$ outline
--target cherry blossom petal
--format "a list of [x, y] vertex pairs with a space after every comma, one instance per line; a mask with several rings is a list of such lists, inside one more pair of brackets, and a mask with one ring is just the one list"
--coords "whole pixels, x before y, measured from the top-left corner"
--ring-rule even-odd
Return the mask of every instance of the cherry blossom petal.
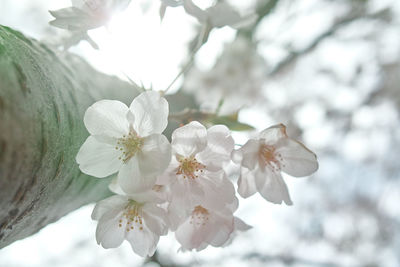
[[158, 176], [157, 181], [156, 183], [160, 185], [169, 185], [175, 182], [177, 178], [177, 177], [176, 173], [179, 166], [179, 162], [177, 161], [176, 157], [172, 157], [169, 165], [165, 171], [162, 175]]
[[215, 209], [220, 209], [224, 208], [228, 204], [233, 202], [235, 198], [235, 190], [233, 185], [231, 181], [226, 176], [225, 172], [221, 171], [216, 173], [212, 172], [206, 172], [205, 175], [208, 179], [202, 179], [198, 178], [198, 183], [204, 191], [204, 196], [201, 201], [204, 206], [212, 207]]
[[143, 230], [139, 230], [137, 229], [128, 232], [126, 238], [130, 244], [132, 248], [135, 253], [142, 257], [151, 257], [154, 253], [156, 249], [157, 244], [159, 240], [159, 236], [153, 234], [147, 227], [143, 227]]
[[97, 243], [102, 245], [105, 248], [113, 248], [117, 247], [122, 244], [125, 236], [125, 227], [119, 227], [119, 221], [122, 211], [120, 210], [112, 210], [105, 213], [99, 221], [97, 226], [96, 233], [96, 237]]
[[227, 242], [228, 239], [233, 230], [233, 216], [231, 213], [226, 216], [212, 210], [207, 210], [207, 214], [199, 215], [195, 213], [190, 217], [179, 227], [175, 233], [176, 238], [181, 245], [183, 250], [190, 250], [195, 249], [199, 251], [207, 247], [208, 243], [214, 246], [220, 246]]
[[121, 195], [125, 195], [125, 193], [122, 189], [119, 183], [118, 182], [118, 176], [115, 176], [111, 181], [108, 187], [110, 191], [116, 194]]
[[209, 235], [210, 241], [209, 239], [209, 244], [215, 247], [219, 247], [223, 245], [228, 241], [230, 236], [233, 231], [234, 227], [233, 220], [233, 216], [231, 216], [228, 218], [221, 217], [217, 223], [218, 224], [214, 227], [218, 229], [218, 231], [217, 231], [211, 235]]
[[200, 226], [200, 227], [194, 224], [195, 223], [190, 223], [191, 219], [192, 218], [188, 218], [175, 232], [175, 236], [177, 240], [181, 245], [184, 250], [191, 250], [199, 247], [204, 241], [205, 234], [207, 234], [208, 227]]
[[206, 166], [208, 170], [217, 171], [222, 169], [224, 163], [229, 162], [232, 151], [234, 147], [234, 141], [231, 135], [230, 131], [226, 126], [220, 125], [215, 125], [207, 130], [207, 138], [208, 142], [206, 148], [195, 157], [202, 162]]
[[240, 176], [238, 180], [238, 192], [241, 197], [246, 198], [247, 198], [253, 195], [257, 192], [257, 190], [255, 182], [255, 178], [254, 173], [256, 171], [251, 171], [246, 168], [242, 168]]
[[[182, 181], [176, 181], [171, 187], [171, 189], [173, 196], [169, 206], [174, 206], [181, 210], [185, 213], [189, 212], [196, 206], [202, 203], [203, 199], [205, 199], [205, 192], [203, 187], [197, 181], [190, 179], [185, 179]], [[181, 192], [185, 192], [184, 194]]]
[[137, 157], [134, 157], [124, 164], [123, 164], [118, 174], [118, 181], [123, 191], [129, 194], [140, 193], [138, 192], [150, 190], [154, 185], [157, 177], [151, 176], [144, 176], [140, 171], [139, 163]]
[[244, 222], [244, 221], [237, 217], [234, 217], [234, 226], [235, 230], [240, 231], [246, 231], [252, 228], [253, 227], [249, 225]]
[[257, 169], [255, 176], [255, 181], [258, 192], [267, 200], [271, 202], [276, 204], [280, 204], [284, 201], [288, 206], [293, 204], [290, 198], [287, 186], [284, 181], [280, 173], [272, 171], [266, 168], [264, 173]]
[[156, 91], [146, 91], [135, 98], [132, 103], [130, 107], [131, 112], [134, 116], [133, 128], [137, 132], [139, 136], [144, 137], [153, 134], [161, 134], [165, 129], [167, 127], [168, 121], [169, 108], [168, 103], [164, 97], [161, 97], [160, 93]]
[[119, 101], [113, 100], [102, 100], [97, 102], [88, 108], [84, 116], [84, 123], [86, 127], [91, 135], [95, 135], [119, 138], [124, 135], [129, 133], [129, 125], [128, 121], [126, 117], [129, 109], [125, 104]]
[[250, 139], [239, 149], [239, 153], [241, 153], [242, 157], [242, 162], [241, 160], [242, 166], [243, 166], [251, 170], [255, 169], [257, 165], [259, 156], [260, 145], [260, 141], [258, 140]]
[[173, 132], [172, 137], [172, 145], [174, 152], [184, 157], [188, 157], [193, 156], [198, 153], [202, 151], [206, 148], [207, 142], [207, 132], [206, 128], [197, 121], [193, 121], [188, 124], [177, 129]]
[[153, 204], [145, 204], [142, 208], [144, 215], [143, 213], [143, 218], [147, 226], [150, 230], [151, 231], [157, 235], [166, 235], [168, 231], [167, 224], [167, 215], [165, 210]]
[[279, 140], [283, 138], [287, 138], [286, 130], [286, 126], [282, 124], [278, 124], [270, 127], [262, 131], [259, 136], [260, 139], [264, 139], [265, 144], [270, 145], [275, 145]]
[[92, 213], [91, 218], [94, 220], [100, 220], [101, 217], [110, 210], [114, 209], [118, 210], [122, 210], [126, 204], [128, 199], [124, 196], [114, 195], [97, 203]]
[[98, 141], [95, 137], [89, 136], [81, 147], [76, 157], [77, 162], [81, 171], [86, 174], [100, 178], [103, 178], [115, 173], [120, 169], [122, 165], [122, 161], [118, 159], [121, 153], [115, 149], [115, 144], [106, 143]]
[[316, 155], [311, 151], [307, 149], [304, 145], [292, 139], [287, 138], [281, 140], [277, 145], [276, 153], [280, 153], [282, 157], [281, 162], [281, 167], [282, 171], [292, 176], [297, 177], [301, 177], [305, 176], [310, 175], [315, 172], [318, 168], [318, 164]]
[[171, 146], [168, 140], [164, 135], [158, 134], [153, 134], [144, 138], [142, 147], [137, 156], [141, 175], [146, 176], [152, 176], [156, 177], [164, 172], [168, 166], [171, 160]]

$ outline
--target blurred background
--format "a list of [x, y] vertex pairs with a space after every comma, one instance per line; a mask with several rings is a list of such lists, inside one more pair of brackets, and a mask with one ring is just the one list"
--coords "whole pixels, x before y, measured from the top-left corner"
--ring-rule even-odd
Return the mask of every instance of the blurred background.
[[[0, 250], [0, 267], [91, 266], [246, 266], [396, 267], [400, 265], [400, 119], [400, 2], [395, 0], [229, 0], [243, 15], [263, 11], [254, 27], [236, 30], [228, 27], [213, 30], [209, 38], [196, 55], [194, 65], [173, 86], [171, 92], [182, 90], [194, 95], [202, 109], [215, 110], [220, 100], [225, 100], [219, 112], [229, 114], [240, 108], [240, 120], [260, 130], [277, 123], [287, 124], [289, 136], [301, 141], [319, 156], [320, 170], [311, 177], [300, 179], [284, 176], [294, 203], [292, 207], [271, 204], [258, 195], [240, 201], [240, 208], [235, 214], [252, 226], [251, 230], [239, 234], [231, 245], [225, 248], [208, 248], [201, 252], [178, 253], [179, 245], [172, 236], [162, 237], [154, 257], [144, 260], [134, 254], [126, 242], [119, 249], [105, 250], [96, 244], [94, 232], [97, 224], [89, 219], [93, 206], [83, 207], [41, 230], [38, 234], [20, 241]], [[159, 18], [160, 0], [138, 0], [132, 2], [128, 9], [114, 18], [108, 27], [90, 31], [90, 35], [101, 48], [95, 51], [85, 42], [69, 50], [82, 56], [100, 71], [131, 79], [139, 84], [159, 90], [165, 89], [177, 75], [190, 55], [191, 44], [199, 34], [200, 25], [181, 8], [169, 8], [162, 23]], [[15, 28], [30, 36], [54, 46], [65, 32], [48, 26], [51, 17], [47, 11], [70, 6], [69, 0], [0, 0], [0, 24]], [[236, 143], [242, 144], [256, 132], [234, 133]], [[215, 1], [194, 1], [204, 8]]]

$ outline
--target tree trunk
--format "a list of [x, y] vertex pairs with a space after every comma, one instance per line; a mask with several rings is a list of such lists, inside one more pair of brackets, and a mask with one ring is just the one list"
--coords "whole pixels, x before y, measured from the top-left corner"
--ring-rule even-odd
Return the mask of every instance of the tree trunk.
[[96, 179], [81, 173], [75, 161], [75, 157], [80, 147], [87, 137], [88, 133], [83, 123], [84, 111], [98, 99], [116, 99], [129, 104], [138, 93], [137, 88], [114, 77], [100, 73], [79, 57], [52, 49], [9, 28], [0, 26], [0, 249], [17, 240], [30, 236], [48, 224], [57, 220], [69, 212], [91, 202], [97, 201], [110, 194], [107, 188], [109, 179]]

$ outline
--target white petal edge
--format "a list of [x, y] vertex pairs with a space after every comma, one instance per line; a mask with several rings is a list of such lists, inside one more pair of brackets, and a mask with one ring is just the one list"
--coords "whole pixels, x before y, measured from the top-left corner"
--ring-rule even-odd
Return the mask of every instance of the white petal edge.
[[115, 173], [120, 169], [122, 165], [122, 161], [118, 159], [121, 153], [115, 149], [115, 145], [113, 144], [98, 141], [95, 137], [89, 136], [81, 147], [76, 157], [77, 162], [81, 171], [86, 174], [100, 178], [103, 178]]
[[143, 139], [143, 144], [140, 151], [138, 153], [137, 157], [139, 164], [140, 171], [141, 175], [146, 177], [153, 176], [155, 177], [162, 174], [167, 168], [171, 160], [171, 146], [168, 140], [164, 135], [158, 134], [153, 134], [148, 136]]
[[169, 107], [167, 100], [163, 97], [161, 97], [160, 93], [156, 91], [147, 91], [142, 93], [134, 99], [130, 106], [130, 110], [134, 117], [133, 127], [140, 137], [145, 137], [152, 134], [161, 134], [166, 128], [168, 123]]
[[133, 157], [127, 162], [123, 164], [118, 174], [118, 182], [122, 190], [128, 195], [150, 190], [154, 185], [156, 181], [156, 177], [147, 177], [142, 175], [140, 171], [139, 164], [137, 157]]
[[102, 100], [95, 103], [86, 110], [84, 117], [84, 123], [87, 129], [91, 135], [96, 135], [108, 137], [120, 138], [125, 134], [129, 133], [129, 123], [127, 119], [128, 107], [123, 103], [119, 101], [113, 100]]
[[266, 200], [275, 204], [282, 204], [283, 201], [288, 205], [292, 205], [293, 203], [290, 198], [287, 186], [282, 177], [281, 174], [270, 170], [266, 168], [264, 173], [259, 170], [255, 171], [255, 181], [257, 190], [261, 195]]
[[224, 165], [230, 161], [232, 151], [234, 147], [234, 141], [231, 135], [230, 131], [226, 126], [220, 125], [215, 125], [207, 130], [207, 146], [202, 152], [197, 155], [197, 159], [198, 159], [208, 167], [206, 168], [213, 171], [217, 171], [222, 169]]
[[297, 177], [301, 177], [310, 175], [315, 172], [318, 168], [318, 163], [316, 155], [302, 144], [296, 141], [289, 138], [285, 138], [278, 142], [277, 146], [276, 153], [280, 153], [282, 157], [281, 163], [281, 167], [282, 171], [292, 176]]
[[273, 145], [281, 139], [283, 138], [287, 138], [286, 130], [286, 126], [282, 124], [277, 124], [265, 129], [259, 134], [259, 138], [262, 139], [264, 139], [265, 144], [269, 145]]
[[205, 127], [197, 121], [193, 121], [188, 124], [176, 129], [172, 134], [172, 147], [174, 152], [184, 157], [188, 157], [193, 156], [202, 151], [206, 148], [207, 142], [207, 131]]
[[245, 168], [243, 168], [242, 167], [240, 176], [238, 180], [238, 192], [241, 197], [246, 198], [247, 198], [253, 195], [257, 192], [255, 181], [254, 171], [255, 170], [251, 171]]

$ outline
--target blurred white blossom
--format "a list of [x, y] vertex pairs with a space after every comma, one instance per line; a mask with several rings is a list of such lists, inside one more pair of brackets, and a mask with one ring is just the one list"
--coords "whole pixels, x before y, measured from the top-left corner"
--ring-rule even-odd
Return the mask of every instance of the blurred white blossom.
[[246, 39], [238, 37], [233, 43], [226, 45], [223, 52], [212, 69], [208, 71], [202, 71], [196, 68], [189, 72], [185, 80], [184, 89], [189, 92], [194, 93], [198, 102], [204, 110], [213, 112], [217, 110], [219, 103], [223, 101], [220, 113], [226, 115], [238, 111], [241, 107], [253, 104], [260, 100], [264, 82], [266, 78], [266, 65], [262, 57], [258, 54], [255, 46]]
[[71, 0], [73, 6], [48, 12], [56, 19], [50, 21], [50, 25], [70, 31], [71, 35], [63, 44], [66, 49], [78, 43], [82, 40], [88, 41], [94, 48], [98, 48], [97, 44], [87, 35], [87, 31], [93, 29], [107, 25], [111, 18], [114, 14], [123, 10], [129, 5], [131, 0]]

